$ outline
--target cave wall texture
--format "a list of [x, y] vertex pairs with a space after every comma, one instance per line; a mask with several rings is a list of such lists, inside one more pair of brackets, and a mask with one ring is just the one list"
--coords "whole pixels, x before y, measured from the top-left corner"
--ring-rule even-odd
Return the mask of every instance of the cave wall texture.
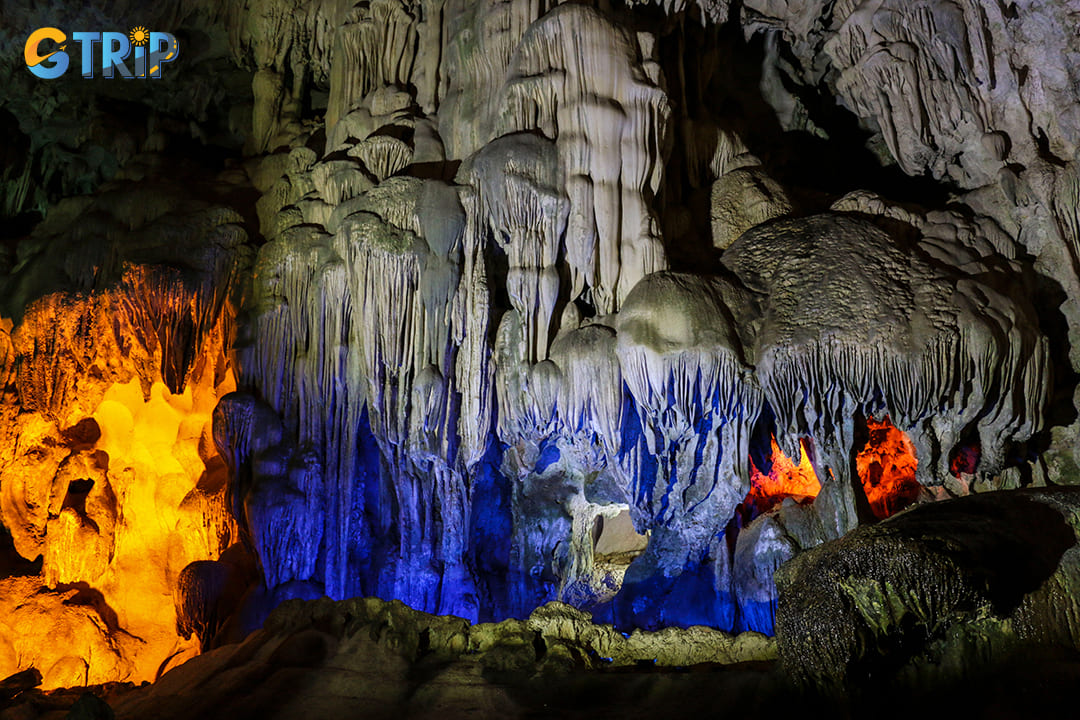
[[[1080, 367], [1080, 11], [1070, 0], [743, 0], [558, 2], [499, 0], [168, 0], [148, 6], [118, 0], [87, 8], [71, 3], [0, 2], [3, 229], [0, 244], [0, 678], [35, 665], [49, 686], [147, 678], [255, 625], [286, 598], [375, 596], [475, 622], [522, 616], [555, 599], [627, 628], [697, 625], [772, 633], [778, 595], [772, 571], [796, 555], [912, 503], [1027, 486], [1080, 484], [1076, 374]], [[127, 31], [137, 25], [176, 34], [182, 50], [158, 80], [38, 79], [24, 67], [22, 45], [35, 27]]]

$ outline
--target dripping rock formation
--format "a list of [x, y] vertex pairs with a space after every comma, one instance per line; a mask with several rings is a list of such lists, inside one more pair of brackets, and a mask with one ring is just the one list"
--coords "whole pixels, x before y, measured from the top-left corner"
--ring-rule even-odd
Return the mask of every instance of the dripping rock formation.
[[[485, 715], [539, 712], [544, 684], [580, 669], [602, 690], [652, 664], [718, 672], [734, 706], [815, 692], [829, 707], [879, 691], [942, 693], [1007, 666], [1020, 653], [1070, 662], [1080, 645], [1073, 594], [1074, 497], [1080, 477], [1080, 56], [1071, 2], [607, 0], [166, 1], [141, 10], [137, 29], [126, 1], [86, 7], [13, 1], [2, 8], [0, 221], [0, 681], [0, 700], [22, 716], [71, 706], [54, 689], [97, 686], [122, 717], [163, 716], [197, 698], [210, 715], [288, 714], [320, 693], [298, 694], [279, 708], [282, 684], [301, 676], [326, 691], [325, 712], [347, 712], [359, 696], [390, 716], [478, 708]], [[180, 48], [153, 78], [135, 77], [147, 36], [168, 32]], [[70, 67], [52, 80], [34, 71], [63, 58]], [[258, 713], [234, 695], [259, 685]], [[672, 697], [668, 669], [654, 697]], [[158, 683], [140, 691], [107, 683]]]

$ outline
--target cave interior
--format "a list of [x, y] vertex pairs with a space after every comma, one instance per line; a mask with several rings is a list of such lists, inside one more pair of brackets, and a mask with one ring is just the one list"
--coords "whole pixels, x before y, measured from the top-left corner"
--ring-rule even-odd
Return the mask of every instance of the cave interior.
[[1023, 717], [1080, 681], [1080, 45], [1072, 0], [258, 0], [71, 3], [0, 2], [0, 436], [0, 718], [95, 717], [331, 717], [363, 705], [394, 716], [560, 716], [752, 707], [897, 708], [991, 707]]

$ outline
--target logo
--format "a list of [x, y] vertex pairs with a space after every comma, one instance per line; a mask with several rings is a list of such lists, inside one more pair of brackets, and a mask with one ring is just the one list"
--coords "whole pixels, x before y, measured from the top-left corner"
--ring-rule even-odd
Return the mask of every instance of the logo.
[[[110, 79], [118, 74], [125, 79], [161, 79], [163, 65], [176, 60], [179, 55], [179, 44], [175, 36], [166, 32], [152, 32], [141, 26], [136, 26], [127, 33], [115, 32], [73, 32], [70, 39], [61, 29], [50, 27], [39, 28], [30, 34], [24, 46], [24, 58], [27, 68], [37, 77], [43, 79], [57, 79], [69, 69], [72, 52], [81, 62], [81, 74], [84, 79], [95, 78], [95, 70], [100, 70], [101, 76]], [[75, 52], [72, 43], [78, 43], [79, 53]]]

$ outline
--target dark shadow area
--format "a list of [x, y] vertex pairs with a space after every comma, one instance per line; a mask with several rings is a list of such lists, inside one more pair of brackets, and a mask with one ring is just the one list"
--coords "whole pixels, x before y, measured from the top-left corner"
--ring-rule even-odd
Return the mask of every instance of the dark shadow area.
[[596, 718], [619, 718], [649, 720], [659, 718], [796, 717], [835, 717], [835, 703], [799, 693], [774, 663], [750, 662], [730, 665], [701, 664], [683, 668], [658, 667], [647, 659], [635, 666], [573, 671], [563, 675], [541, 675], [528, 678], [488, 675], [492, 680], [501, 684], [528, 718], [562, 718], [588, 720]]
[[34, 576], [41, 575], [43, 560], [41, 554], [35, 560], [28, 560], [19, 555], [15, 548], [13, 538], [6, 527], [0, 522], [0, 579], [4, 578]]
[[750, 459], [754, 466], [762, 473], [767, 475], [772, 471], [773, 461], [771, 445], [772, 439], [776, 434], [775, 415], [769, 403], [765, 402], [757, 421], [754, 426], [749, 443], [749, 449]]
[[[952, 502], [921, 505], [888, 521], [889, 535], [904, 537], [940, 552], [964, 571], [970, 582], [983, 585], [996, 613], [1003, 616], [1015, 610], [1026, 595], [1036, 590], [1056, 571], [1064, 553], [1077, 543], [1076, 534], [1060, 511], [1027, 495], [1025, 491], [973, 495]], [[1076, 490], [1057, 490], [1077, 496]]]
[[30, 668], [14, 674], [6, 678], [0, 678], [0, 710], [3, 710], [10, 705], [12, 700], [41, 684], [42, 678], [40, 671], [35, 668]]
[[[896, 202], [912, 204], [931, 209], [944, 207], [957, 188], [931, 177], [906, 175], [895, 162], [886, 163], [870, 148], [877, 140], [875, 133], [839, 102], [827, 87], [807, 87], [797, 83], [777, 69], [785, 90], [800, 101], [811, 123], [821, 134], [803, 130], [785, 130], [762, 90], [763, 66], [767, 58], [766, 39], [760, 32], [747, 40], [737, 22], [718, 27], [681, 27], [689, 41], [674, 33], [659, 38], [661, 63], [669, 83], [674, 113], [691, 119], [690, 124], [672, 123], [673, 150], [665, 171], [665, 186], [659, 207], [684, 208], [690, 213], [692, 229], [678, 234], [668, 227], [666, 248], [674, 270], [701, 271], [711, 269], [714, 262], [709, 225], [709, 186], [697, 187], [687, 164], [687, 145], [701, 146], [701, 128], [712, 126], [741, 136], [751, 154], [758, 158], [766, 172], [789, 191], [794, 217], [825, 211], [835, 200], [853, 190], [868, 190]], [[798, 64], [783, 40], [778, 40], [781, 57], [794, 67]], [[731, 17], [738, 17], [742, 3], [733, 4]]]
[[1056, 426], [1067, 426], [1076, 422], [1078, 415], [1073, 399], [1080, 377], [1073, 368], [1070, 359], [1070, 322], [1061, 309], [1068, 298], [1066, 291], [1056, 280], [1034, 272], [1029, 287], [1033, 288], [1031, 302], [1036, 309], [1040, 328], [1047, 338], [1051, 368], [1051, 389], [1046, 405], [1044, 429], [1028, 443], [1027, 457], [1039, 456], [1050, 447], [1051, 441], [1050, 429]]
[[861, 479], [858, 472], [856, 457], [858, 450], [864, 448], [870, 440], [870, 435], [865, 415], [862, 411], [858, 410], [854, 418], [853, 453], [849, 460], [849, 474], [857, 518], [860, 525], [872, 524], [878, 521], [872, 509]]
[[948, 677], [946, 672], [927, 667], [916, 682], [881, 683], [869, 680], [864, 684], [854, 686], [847, 695], [834, 701], [838, 710], [843, 708], [851, 718], [955, 718], [959, 717], [987, 720], [1027, 720], [1031, 718], [1059, 718], [1074, 717], [1075, 689], [1080, 680], [1080, 651], [1057, 646], [1033, 644], [1020, 646], [969, 671], [960, 677]]
[[[27, 181], [33, 177], [34, 163], [31, 147], [31, 139], [20, 131], [18, 119], [6, 108], [0, 107], [0, 136], [5, 141], [0, 144], [0, 272], [6, 272], [5, 264], [14, 258], [16, 240], [29, 232], [42, 216], [38, 209], [27, 206], [32, 202], [31, 187]], [[10, 253], [11, 258], [5, 262], [5, 254]]]
[[91, 587], [85, 582], [78, 582], [70, 584], [58, 584], [54, 590], [59, 593], [75, 592], [63, 602], [66, 605], [91, 607], [104, 621], [110, 635], [115, 635], [121, 632], [117, 614], [107, 603], [101, 591]]

